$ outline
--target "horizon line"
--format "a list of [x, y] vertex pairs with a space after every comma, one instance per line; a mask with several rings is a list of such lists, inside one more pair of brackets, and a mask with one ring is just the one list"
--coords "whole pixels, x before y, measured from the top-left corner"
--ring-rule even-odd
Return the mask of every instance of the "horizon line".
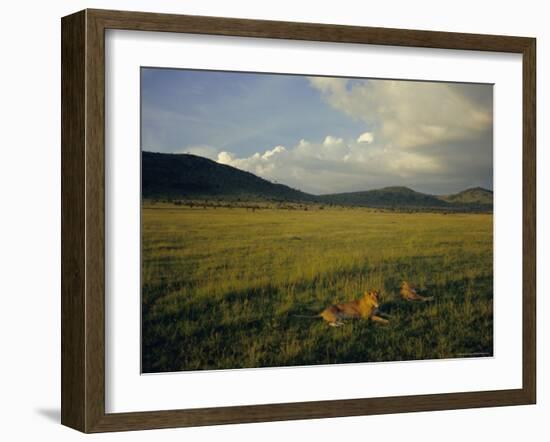
[[210, 161], [218, 165], [228, 167], [251, 175], [275, 185], [281, 185], [308, 195], [317, 197], [333, 195], [337, 195], [366, 192], [386, 189], [397, 188], [407, 189], [420, 194], [439, 197], [444, 196], [449, 196], [472, 190], [478, 189], [494, 193], [494, 189], [490, 189], [480, 186], [475, 186], [469, 187], [450, 193], [436, 194], [421, 192], [409, 186], [403, 185], [393, 185], [354, 191], [348, 191], [318, 194], [307, 192], [280, 182], [275, 182], [251, 172], [228, 164], [224, 164], [210, 158], [191, 153], [181, 152], [178, 153], [174, 152], [158, 152], [145, 150], [141, 147], [141, 153], [147, 153], [163, 155], [169, 155], [180, 156], [184, 155], [196, 157]]

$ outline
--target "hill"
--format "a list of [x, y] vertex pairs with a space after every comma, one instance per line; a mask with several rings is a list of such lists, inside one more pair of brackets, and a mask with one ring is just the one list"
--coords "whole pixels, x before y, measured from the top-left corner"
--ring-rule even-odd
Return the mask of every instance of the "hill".
[[415, 207], [430, 208], [442, 208], [452, 205], [434, 196], [418, 192], [406, 187], [387, 187], [385, 188], [365, 191], [323, 195], [319, 198], [324, 202], [342, 205], [359, 206], [395, 208], [411, 208]]
[[198, 156], [189, 154], [173, 154], [155, 153], [142, 151], [142, 197], [146, 199], [175, 199], [179, 200], [212, 199], [231, 201], [266, 201], [289, 202], [382, 208], [396, 210], [445, 211], [460, 212], [492, 212], [493, 191], [481, 188], [473, 188], [451, 195], [437, 196], [418, 192], [406, 187], [393, 187], [364, 191], [322, 195], [318, 196], [306, 193], [282, 184], [276, 184], [245, 171]]
[[169, 154], [148, 152], [142, 151], [142, 198], [218, 198], [234, 200], [239, 199], [252, 200], [301, 201], [312, 201], [313, 196], [291, 188], [285, 185], [272, 183], [253, 174], [202, 157], [189, 154]]
[[451, 203], [470, 204], [493, 205], [493, 192], [489, 190], [479, 187], [475, 187], [473, 188], [467, 189], [456, 194], [449, 195], [445, 195], [438, 197], [442, 200]]

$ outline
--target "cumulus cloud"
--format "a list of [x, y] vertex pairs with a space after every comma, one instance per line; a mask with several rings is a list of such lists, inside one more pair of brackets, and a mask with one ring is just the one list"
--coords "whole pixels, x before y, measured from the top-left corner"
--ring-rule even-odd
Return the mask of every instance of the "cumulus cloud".
[[353, 139], [347, 140], [329, 135], [324, 140], [317, 142], [302, 140], [296, 145], [289, 148], [279, 146], [261, 153], [259, 152], [247, 157], [239, 158], [233, 153], [224, 151], [218, 154], [217, 161], [255, 174], [275, 182], [280, 182], [305, 191], [318, 194], [356, 190], [363, 190], [384, 185], [404, 184], [412, 176], [421, 173], [425, 175], [442, 172], [441, 164], [432, 158], [419, 153], [403, 152], [374, 145]]
[[386, 80], [354, 80], [312, 77], [308, 80], [312, 86], [321, 92], [324, 98], [330, 105], [354, 118], [361, 120], [373, 127], [382, 140], [404, 149], [417, 148], [421, 146], [464, 139], [473, 139], [492, 127], [492, 98], [491, 87], [486, 85], [470, 85], [447, 83]]
[[351, 80], [336, 78], [314, 77], [309, 79], [310, 84], [329, 105], [352, 118], [363, 122], [368, 130], [346, 139], [329, 134], [321, 141], [301, 139], [295, 146], [278, 146], [262, 150], [250, 156], [240, 158], [234, 153], [223, 151], [216, 154], [216, 161], [255, 173], [264, 178], [283, 183], [316, 194], [362, 190], [391, 185], [406, 185], [421, 191], [436, 193], [446, 193], [477, 185], [492, 187], [492, 90], [490, 86], [424, 82], [375, 80]]
[[262, 156], [262, 159], [267, 160], [268, 160], [275, 155], [286, 151], [286, 148], [283, 146], [279, 146], [281, 145], [277, 146], [271, 150], [266, 151]]
[[[220, 164], [235, 165], [236, 167], [236, 160], [233, 155], [229, 152], [221, 151], [217, 156], [217, 162], [222, 163]], [[259, 154], [255, 154], [258, 155], [259, 157]]]
[[233, 153], [224, 151], [220, 152], [217, 157], [217, 161], [222, 164], [230, 165], [237, 168], [248, 171], [267, 179], [273, 179], [276, 174], [276, 170], [280, 165], [280, 161], [278, 157], [282, 154], [284, 155], [287, 152], [284, 146], [277, 146], [272, 149], [266, 151], [262, 154], [256, 153], [249, 157], [245, 158], [236, 158]]
[[374, 139], [373, 134], [370, 132], [365, 132], [359, 136], [357, 140], [358, 143], [364, 142], [365, 143], [372, 143]]

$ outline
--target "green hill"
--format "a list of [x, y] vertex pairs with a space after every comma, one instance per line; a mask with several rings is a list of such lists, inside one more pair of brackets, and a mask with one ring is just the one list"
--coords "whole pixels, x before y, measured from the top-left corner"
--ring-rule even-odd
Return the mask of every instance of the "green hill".
[[142, 151], [142, 198], [177, 198], [181, 199], [204, 198], [218, 198], [232, 200], [240, 199], [251, 200], [302, 201], [310, 201], [313, 196], [280, 184], [272, 183], [253, 174], [202, 157], [189, 154], [174, 154], [154, 153]]
[[478, 187], [467, 189], [456, 194], [449, 195], [445, 195], [438, 197], [442, 200], [451, 203], [470, 204], [493, 205], [493, 191]]
[[319, 198], [324, 202], [342, 205], [378, 207], [383, 207], [390, 208], [394, 207], [405, 208], [419, 207], [428, 208], [442, 208], [450, 205], [450, 204], [434, 196], [418, 192], [406, 187], [387, 187], [385, 188], [365, 191], [323, 195]]

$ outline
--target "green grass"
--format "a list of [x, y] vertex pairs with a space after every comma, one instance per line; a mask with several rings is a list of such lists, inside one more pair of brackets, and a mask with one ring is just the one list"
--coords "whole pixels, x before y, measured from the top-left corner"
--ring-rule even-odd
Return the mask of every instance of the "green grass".
[[[478, 354], [493, 355], [492, 214], [389, 213], [364, 209], [327, 208], [311, 207], [307, 210], [279, 210], [275, 208], [252, 211], [244, 208], [193, 208], [163, 204], [143, 206], [142, 319], [142, 370], [148, 372], [323, 364], [464, 357]], [[352, 321], [336, 329], [319, 320], [296, 316], [316, 314], [329, 305], [358, 298], [368, 288], [381, 290], [381, 310], [392, 315], [390, 325], [383, 326], [367, 321]], [[408, 303], [399, 299], [399, 285], [404, 279], [418, 285], [435, 300], [429, 303]]]

